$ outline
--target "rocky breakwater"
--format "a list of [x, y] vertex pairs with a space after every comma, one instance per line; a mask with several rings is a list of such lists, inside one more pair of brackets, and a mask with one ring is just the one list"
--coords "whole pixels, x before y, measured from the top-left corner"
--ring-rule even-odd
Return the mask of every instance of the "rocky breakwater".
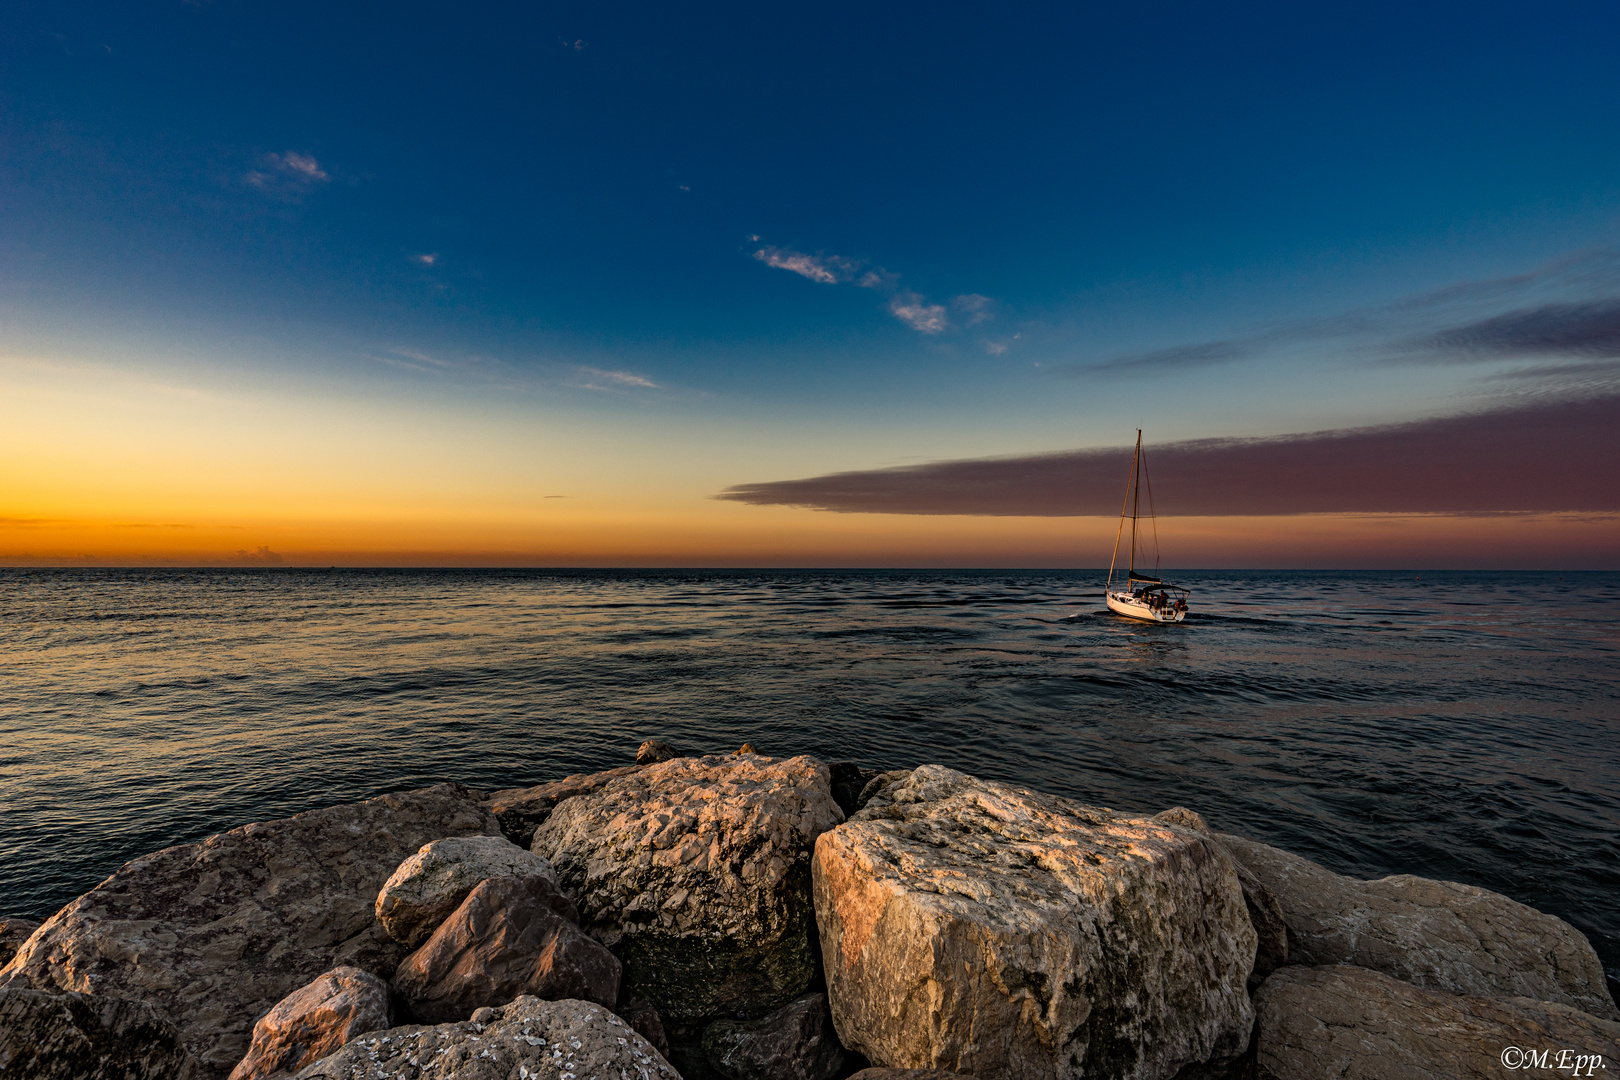
[[175, 846], [133, 860], [37, 928], [0, 973], [0, 986], [142, 1002], [175, 1027], [196, 1064], [198, 1080], [223, 1080], [247, 1052], [253, 1024], [281, 999], [326, 971], [346, 964], [387, 980], [408, 950], [388, 937], [374, 915], [377, 892], [402, 861], [426, 843], [446, 837], [497, 833], [497, 825], [474, 791], [450, 783], [244, 826], [197, 843]]
[[816, 975], [809, 859], [817, 837], [844, 818], [832, 796], [829, 767], [810, 757], [775, 759], [747, 751], [732, 755], [677, 758], [647, 766], [559, 803], [533, 834], [533, 851], [547, 859], [579, 909], [581, 925], [624, 961], [627, 989], [655, 1005], [669, 1034], [675, 1065], [695, 1075], [708, 1067], [700, 1046], [703, 1027], [719, 1018], [759, 1017], [789, 1004], [809, 989]]
[[1030, 790], [981, 780], [940, 766], [924, 766], [890, 783], [846, 823], [818, 838], [813, 862], [815, 903], [834, 1023], [844, 1044], [883, 1066], [947, 1069], [1007, 1080], [1066, 1077], [1169, 1078], [1191, 1064], [1235, 1057], [1246, 1048], [1254, 1013], [1245, 989], [1257, 947], [1235, 866], [1220, 844], [1180, 826], [1093, 808]]

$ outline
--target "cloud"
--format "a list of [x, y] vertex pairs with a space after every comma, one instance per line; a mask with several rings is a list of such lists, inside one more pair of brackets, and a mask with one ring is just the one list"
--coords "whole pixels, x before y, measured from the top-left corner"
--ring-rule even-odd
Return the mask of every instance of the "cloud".
[[963, 315], [966, 319], [969, 326], [977, 325], [991, 320], [995, 317], [993, 300], [985, 296], [975, 293], [960, 295], [951, 300], [952, 309]]
[[859, 264], [838, 256], [813, 256], [773, 246], [767, 246], [755, 252], [753, 257], [771, 267], [787, 270], [819, 283], [834, 284], [851, 280]]
[[640, 375], [625, 371], [608, 370], [586, 366], [578, 366], [573, 369], [583, 381], [570, 384], [579, 388], [595, 390], [609, 390], [631, 388], [657, 389], [660, 385]]
[[[1314, 513], [1463, 514], [1564, 511], [1614, 513], [1620, 507], [1620, 393], [1597, 397], [1533, 402], [1503, 409], [1386, 426], [1306, 433], [1265, 439], [1209, 439], [1148, 447], [1150, 480], [1159, 513], [1180, 516], [1283, 515]], [[755, 505], [785, 505], [848, 513], [1016, 516], [1118, 515], [1131, 461], [1130, 447], [953, 461], [733, 486], [716, 498]]]
[[285, 154], [267, 153], [262, 157], [261, 168], [252, 170], [245, 174], [244, 181], [259, 190], [286, 198], [296, 198], [317, 186], [330, 181], [329, 174], [322, 168], [314, 156], [288, 150]]
[[1601, 359], [1620, 358], [1620, 299], [1613, 298], [1579, 303], [1552, 303], [1518, 310], [1437, 331], [1408, 342], [1410, 354], [1431, 356], [1443, 362], [1472, 362], [1521, 357], [1547, 357]]
[[897, 288], [900, 278], [899, 274], [890, 272], [881, 267], [866, 272], [858, 282], [859, 287], [887, 291]]
[[1209, 341], [1120, 356], [1099, 364], [1065, 369], [1068, 373], [1078, 375], [1155, 375], [1163, 372], [1189, 369], [1240, 360], [1257, 354], [1260, 350], [1254, 341]]
[[265, 545], [262, 545], [252, 551], [238, 549], [235, 553], [234, 557], [226, 562], [242, 565], [282, 565], [284, 561], [283, 556], [274, 552]]
[[929, 304], [918, 293], [905, 292], [894, 297], [888, 307], [893, 315], [912, 328], [924, 334], [937, 334], [949, 328], [945, 307], [937, 304]]
[[431, 267], [437, 263], [439, 256], [437, 253], [422, 253], [411, 256], [412, 260], [424, 266]]

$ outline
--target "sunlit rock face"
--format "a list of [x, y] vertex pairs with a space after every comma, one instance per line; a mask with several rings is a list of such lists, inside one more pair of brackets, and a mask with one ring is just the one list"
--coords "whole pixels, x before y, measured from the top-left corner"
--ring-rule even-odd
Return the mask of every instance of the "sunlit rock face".
[[653, 1003], [667, 1024], [688, 1025], [740, 1011], [757, 1017], [786, 1004], [805, 991], [814, 976], [809, 864], [814, 838], [843, 819], [832, 797], [828, 767], [808, 756], [782, 760], [741, 752], [735, 755], [672, 759], [614, 778], [594, 791], [563, 800], [535, 833], [532, 849], [552, 863], [566, 891], [579, 907], [581, 925], [622, 957], [629, 990]]
[[937, 766], [924, 766], [882, 788], [859, 814], [817, 840], [814, 862], [815, 902], [834, 1023], [844, 1045], [887, 1067], [948, 1069], [996, 1080], [1102, 1076], [1163, 1080], [1192, 1063], [1234, 1056], [1245, 1048], [1254, 1013], [1244, 988], [1257, 950], [1235, 867], [1220, 845], [1197, 831], [983, 780]]
[[421, 945], [482, 881], [499, 876], [542, 876], [556, 884], [556, 876], [546, 861], [499, 836], [451, 837], [431, 842], [400, 864], [378, 894], [375, 906], [376, 916], [391, 937], [413, 949]]
[[390, 996], [387, 985], [374, 975], [352, 967], [339, 967], [322, 975], [281, 1000], [254, 1025], [250, 1050], [231, 1074], [230, 1080], [283, 1080], [304, 1067], [331, 1054], [361, 1034], [391, 1026]]
[[330, 969], [347, 964], [387, 979], [407, 950], [385, 934], [373, 911], [378, 891], [402, 860], [433, 839], [459, 835], [497, 834], [499, 828], [473, 791], [450, 783], [244, 826], [194, 844], [174, 846], [133, 860], [47, 921], [0, 973], [5, 984], [77, 991], [144, 1001], [176, 1024], [204, 1079], [225, 1077], [247, 1052], [253, 1023], [286, 995]]
[[1377, 971], [1427, 989], [1499, 997], [1524, 997], [1563, 1004], [1620, 1022], [1620, 1011], [1608, 994], [1601, 963], [1586, 936], [1565, 921], [1476, 886], [1403, 875], [1363, 881], [1334, 873], [1293, 853], [1240, 837], [1220, 833], [1216, 839], [1275, 896], [1288, 929], [1290, 965], [1350, 964]]

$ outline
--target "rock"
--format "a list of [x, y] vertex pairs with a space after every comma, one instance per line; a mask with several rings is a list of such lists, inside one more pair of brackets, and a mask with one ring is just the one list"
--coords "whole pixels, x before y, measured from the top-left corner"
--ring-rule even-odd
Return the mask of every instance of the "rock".
[[376, 897], [375, 912], [390, 937], [413, 949], [421, 945], [445, 918], [458, 907], [477, 884], [491, 877], [510, 875], [547, 877], [556, 886], [557, 878], [548, 862], [497, 835], [444, 838], [423, 846], [395, 870]]
[[[1243, 892], [1246, 909], [1257, 935], [1256, 959], [1248, 981], [1251, 994], [1271, 972], [1288, 963], [1289, 953], [1287, 929], [1279, 903], [1262, 882], [1240, 860], [1233, 858]], [[1154, 820], [1188, 828], [1207, 836], [1215, 835], [1198, 812], [1178, 806], [1154, 815]]]
[[372, 912], [376, 893], [400, 861], [429, 841], [448, 836], [496, 832], [495, 820], [479, 807], [477, 793], [448, 784], [305, 813], [288, 819], [250, 824], [197, 843], [177, 846], [135, 859], [48, 920], [0, 973], [5, 984], [49, 990], [70, 990], [146, 1001], [175, 1023], [203, 1078], [223, 1078], [247, 1053], [253, 1021], [294, 990], [336, 966], [350, 965], [387, 977], [406, 950], [386, 937]]
[[754, 1015], [779, 1008], [806, 991], [815, 971], [808, 863], [814, 838], [843, 819], [831, 795], [827, 767], [809, 756], [782, 760], [748, 755], [676, 758], [612, 780], [596, 791], [564, 801], [535, 834], [533, 851], [549, 859], [582, 913], [581, 925], [624, 960], [629, 991], [652, 1002], [667, 1026], [703, 1023], [743, 1008]]
[[545, 999], [583, 998], [611, 1007], [619, 993], [621, 963], [610, 951], [578, 929], [574, 907], [549, 878], [537, 876], [502, 876], [482, 881], [419, 949], [403, 960], [394, 976], [393, 987], [418, 1020], [435, 1024], [466, 1019], [475, 1009], [503, 1004], [522, 994]]
[[1498, 1078], [1528, 1067], [1521, 1053], [1547, 1051], [1553, 1064], [1562, 1050], [1571, 1052], [1563, 1068], [1537, 1069], [1534, 1075], [1571, 1075], [1575, 1055], [1601, 1055], [1602, 1061], [1620, 1059], [1620, 1024], [1564, 1005], [1520, 997], [1504, 999], [1433, 992], [1367, 969], [1352, 966], [1290, 967], [1280, 969], [1265, 981], [1256, 998], [1259, 1021], [1258, 1063], [1261, 1080], [1332, 1077], [1348, 1080], [1383, 1080], [1387, 1078]]
[[21, 1080], [190, 1080], [197, 1075], [196, 1063], [182, 1044], [177, 1029], [148, 1006], [137, 1001], [75, 993], [60, 994], [20, 988], [0, 988], [0, 1075]]
[[976, 1080], [968, 1075], [941, 1069], [909, 1069], [878, 1067], [871, 1067], [855, 1073], [848, 1080]]
[[660, 1017], [652, 1004], [644, 999], [622, 992], [614, 1011], [628, 1023], [667, 1059], [670, 1055], [670, 1045]]
[[494, 815], [507, 839], [521, 847], [530, 848], [535, 829], [548, 818], [559, 804], [565, 800], [593, 792], [615, 779], [637, 773], [646, 766], [633, 765], [591, 774], [576, 774], [562, 780], [524, 788], [506, 789], [492, 793], [485, 806]]
[[635, 760], [637, 765], [653, 764], [677, 758], [682, 756], [670, 743], [655, 739], [650, 739], [643, 742], [638, 749]]
[[1428, 989], [1493, 997], [1525, 997], [1566, 1004], [1602, 1017], [1620, 1020], [1620, 1012], [1606, 991], [1602, 966], [1585, 935], [1562, 920], [1478, 887], [1401, 875], [1366, 882], [1331, 872], [1297, 855], [1244, 838], [1219, 833], [1218, 840], [1275, 896], [1288, 931], [1290, 964], [1308, 966], [1352, 963]]
[[864, 768], [852, 762], [836, 762], [829, 765], [831, 790], [833, 797], [846, 817], [858, 811], [860, 794], [867, 784], [880, 774], [879, 770]]
[[249, 1052], [231, 1073], [230, 1080], [279, 1080], [334, 1052], [359, 1035], [391, 1026], [389, 991], [385, 983], [372, 974], [352, 967], [337, 967], [282, 999], [254, 1025]]
[[0, 967], [4, 967], [14, 956], [23, 944], [41, 924], [37, 921], [19, 917], [0, 918]]
[[757, 1021], [714, 1021], [703, 1034], [702, 1045], [709, 1064], [727, 1080], [832, 1080], [843, 1071], [846, 1055], [834, 1031], [825, 994], [809, 994]]
[[682, 1080], [657, 1051], [621, 1019], [598, 1004], [577, 1000], [544, 1001], [523, 995], [500, 1008], [480, 1011], [479, 1020], [432, 1026], [402, 1026], [360, 1037], [337, 1053], [301, 1071], [296, 1080], [377, 1080], [398, 1077], [430, 1080], [568, 1080], [598, 1077], [602, 1080]]
[[862, 789], [856, 801], [857, 812], [862, 809], [885, 788], [910, 776], [912, 770], [903, 769], [882, 772], [870, 779]]
[[814, 861], [815, 902], [834, 1023], [844, 1045], [887, 1067], [953, 1069], [1010, 1080], [1059, 1077], [1169, 1078], [1189, 1063], [1234, 1057], [1246, 1047], [1254, 1014], [1244, 987], [1257, 948], [1233, 862], [1216, 842], [1189, 830], [979, 779], [929, 764], [885, 789], [857, 816], [817, 840]]
[[733, 752], [732, 756], [753, 755], [757, 755], [760, 753], [751, 742], [745, 742], [739, 749]]

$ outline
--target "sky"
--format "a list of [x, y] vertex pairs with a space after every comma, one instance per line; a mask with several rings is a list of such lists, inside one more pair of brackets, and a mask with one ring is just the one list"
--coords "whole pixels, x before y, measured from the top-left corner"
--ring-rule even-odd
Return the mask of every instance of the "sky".
[[1107, 564], [1137, 429], [1142, 429], [1167, 567], [1620, 568], [1620, 9], [1609, 3], [1010, 5], [320, 4], [250, 0], [0, 3], [0, 565], [942, 566], [1091, 567]]

